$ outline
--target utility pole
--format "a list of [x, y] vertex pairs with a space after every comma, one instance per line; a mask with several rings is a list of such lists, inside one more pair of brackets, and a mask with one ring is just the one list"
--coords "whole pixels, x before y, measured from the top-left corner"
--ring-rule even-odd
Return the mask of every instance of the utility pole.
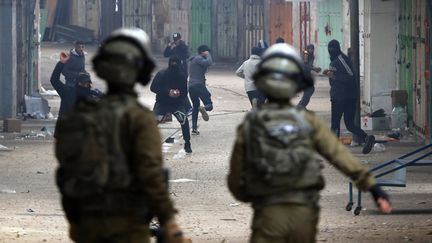
[[[357, 83], [357, 87], [359, 87], [357, 97], [356, 114], [354, 123], [358, 126], [360, 126], [360, 99], [361, 101], [360, 92], [360, 58], [359, 53], [360, 55], [359, 49], [360, 51], [359, 38], [359, 4], [358, 0], [349, 0], [350, 20], [350, 54], [353, 67], [354, 71], [355, 78]], [[360, 138], [354, 137], [354, 141], [359, 141]]]

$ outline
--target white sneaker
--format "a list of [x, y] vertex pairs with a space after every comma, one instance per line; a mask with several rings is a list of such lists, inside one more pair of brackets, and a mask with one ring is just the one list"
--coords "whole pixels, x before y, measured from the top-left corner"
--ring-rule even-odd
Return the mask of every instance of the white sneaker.
[[352, 141], [350, 145], [350, 147], [354, 147], [361, 146], [361, 144], [353, 140]]

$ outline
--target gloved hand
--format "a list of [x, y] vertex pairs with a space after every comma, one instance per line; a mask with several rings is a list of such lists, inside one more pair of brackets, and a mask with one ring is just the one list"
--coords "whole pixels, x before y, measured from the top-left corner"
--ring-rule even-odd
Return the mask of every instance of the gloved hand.
[[180, 228], [176, 222], [172, 220], [172, 221], [167, 222], [163, 227], [165, 234], [165, 238], [167, 243], [190, 243], [193, 242], [189, 239], [184, 237], [184, 235]]
[[380, 186], [376, 185], [375, 185], [369, 189], [375, 201], [377, 206], [382, 213], [386, 213], [387, 214], [391, 212], [392, 211], [392, 207], [390, 202], [388, 194], [382, 190]]

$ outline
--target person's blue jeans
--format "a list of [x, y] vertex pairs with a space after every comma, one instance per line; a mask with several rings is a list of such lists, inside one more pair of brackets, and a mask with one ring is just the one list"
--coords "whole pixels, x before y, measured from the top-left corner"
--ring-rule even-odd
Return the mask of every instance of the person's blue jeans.
[[340, 136], [340, 121], [343, 114], [346, 128], [352, 133], [356, 135], [360, 140], [361, 138], [361, 143], [365, 142], [367, 135], [361, 128], [354, 123], [355, 119], [356, 103], [356, 99], [349, 99], [347, 100], [331, 100], [331, 129], [335, 132], [338, 137]]
[[213, 110], [213, 107], [211, 98], [211, 94], [208, 90], [204, 84], [194, 84], [189, 86], [189, 95], [192, 102], [193, 109], [192, 114], [192, 128], [193, 130], [197, 130], [198, 125], [197, 124], [199, 109], [201, 101], [203, 102], [205, 110], [209, 111]]

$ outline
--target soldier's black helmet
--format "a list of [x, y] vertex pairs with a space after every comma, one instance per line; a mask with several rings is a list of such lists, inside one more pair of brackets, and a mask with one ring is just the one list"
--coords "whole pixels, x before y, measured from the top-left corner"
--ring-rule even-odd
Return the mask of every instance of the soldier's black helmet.
[[[144, 85], [148, 84], [151, 78], [151, 74], [155, 67], [155, 62], [151, 56], [150, 45], [150, 40], [147, 34], [144, 30], [137, 28], [120, 28], [122, 29], [115, 30], [102, 44], [93, 60], [93, 64], [96, 70], [98, 70], [98, 66], [102, 61], [111, 60], [115, 60], [119, 62], [126, 62], [134, 66], [138, 72], [136, 80], [131, 81], [134, 82], [138, 82]], [[130, 80], [111, 80], [111, 82], [131, 82]], [[129, 83], [124, 83], [127, 85], [134, 85]]]
[[301, 57], [293, 46], [283, 43], [279, 43], [271, 46], [263, 53], [262, 58], [253, 77], [255, 84], [260, 91], [264, 93], [267, 97], [282, 100], [291, 99], [299, 92], [313, 85], [313, 79], [309, 73], [305, 71]]

